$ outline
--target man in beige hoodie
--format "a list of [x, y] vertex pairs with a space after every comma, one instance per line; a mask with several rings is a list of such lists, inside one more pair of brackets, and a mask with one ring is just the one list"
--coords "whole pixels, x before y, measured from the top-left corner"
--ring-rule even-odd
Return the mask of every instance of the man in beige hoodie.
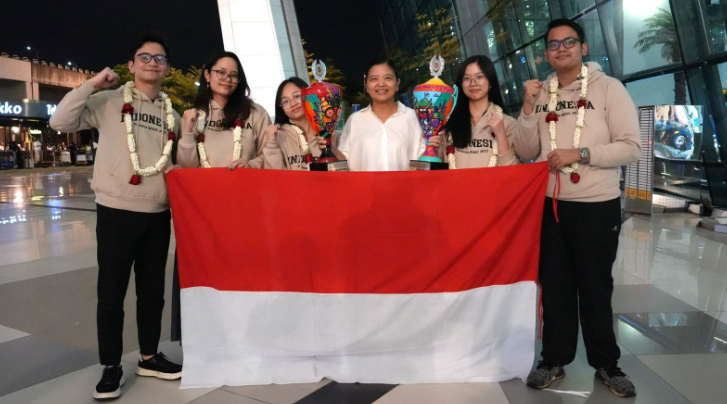
[[164, 38], [151, 33], [138, 39], [131, 47], [128, 62], [130, 72], [135, 76], [134, 82], [115, 90], [102, 91], [117, 84], [118, 76], [109, 67], [66, 95], [50, 120], [51, 127], [58, 131], [67, 132], [95, 128], [99, 130], [99, 142], [92, 183], [97, 202], [98, 284], [97, 322], [100, 363], [105, 366], [102, 377], [93, 393], [95, 400], [106, 400], [119, 398], [124, 380], [120, 364], [123, 347], [124, 303], [132, 266], [135, 272], [137, 303], [136, 313], [141, 357], [136, 374], [170, 380], [181, 378], [182, 366], [173, 363], [157, 350], [161, 332], [161, 322], [164, 303], [164, 277], [170, 237], [170, 213], [164, 171], [171, 167], [172, 145], [179, 131], [179, 115], [172, 110], [159, 87], [169, 72], [169, 51]]
[[546, 388], [555, 380], [566, 376], [563, 367], [574, 360], [580, 319], [589, 364], [596, 369], [595, 378], [609, 387], [614, 394], [623, 397], [635, 396], [635, 387], [617, 365], [620, 354], [614, 334], [611, 301], [613, 290], [612, 266], [616, 256], [621, 224], [619, 168], [639, 160], [641, 152], [639, 129], [635, 106], [621, 82], [605, 75], [597, 63], [582, 63], [588, 50], [583, 30], [577, 23], [564, 19], [551, 21], [546, 32], [546, 58], [555, 71], [544, 83], [534, 80], [526, 82], [523, 108], [518, 123], [525, 134], [515, 146], [522, 158], [548, 162], [551, 171], [542, 225], [540, 253], [539, 278], [542, 288], [543, 316], [543, 359], [528, 377], [527, 386], [540, 389]]

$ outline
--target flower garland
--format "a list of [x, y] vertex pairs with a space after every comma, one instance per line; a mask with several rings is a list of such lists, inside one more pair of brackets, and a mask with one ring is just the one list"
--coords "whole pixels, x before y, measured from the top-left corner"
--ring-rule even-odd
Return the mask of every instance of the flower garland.
[[[588, 103], [587, 98], [588, 74], [588, 68], [584, 63], [581, 70], [582, 83], [579, 102], [578, 100], [578, 113], [573, 140], [573, 148], [578, 150], [579, 146], [581, 133], [584, 126], [585, 114]], [[555, 112], [558, 104], [557, 93], [559, 82], [557, 75], [553, 75], [549, 83], [550, 99], [547, 110], [548, 114], [546, 117], [546, 121], [549, 125], [551, 149], [553, 151], [557, 149], [556, 140], [556, 124], [558, 117]], [[569, 167], [564, 167], [560, 170], [566, 174], [570, 174], [570, 178], [573, 183], [578, 183], [581, 177], [577, 172], [579, 164], [576, 162]]]
[[296, 125], [291, 121], [290, 124], [298, 135], [298, 139], [299, 147], [301, 151], [301, 155], [304, 156], [305, 162], [302, 166], [307, 170], [309, 170], [309, 164], [313, 162], [313, 158], [307, 141], [304, 135], [304, 131]]
[[[196, 138], [198, 151], [199, 153], [201, 166], [204, 168], [211, 168], [211, 167], [208, 161], [204, 144], [205, 139], [205, 135], [204, 135], [207, 124], [207, 115], [205, 111], [200, 111], [196, 128], [198, 134]], [[233, 161], [240, 159], [242, 148], [241, 144], [242, 138], [242, 127], [243, 125], [241, 120], [237, 119], [234, 124], [235, 128], [233, 132], [234, 145], [233, 150]]]
[[169, 131], [167, 136], [168, 140], [164, 146], [162, 154], [156, 164], [145, 168], [141, 168], [139, 158], [137, 152], [136, 141], [133, 132], [133, 127], [132, 116], [134, 109], [132, 105], [133, 101], [133, 82], [128, 82], [124, 85], [123, 96], [124, 104], [121, 112], [124, 118], [127, 132], [127, 141], [134, 172], [129, 182], [132, 186], [141, 184], [141, 177], [149, 177], [160, 173], [164, 168], [169, 159], [176, 136], [173, 131], [175, 121], [171, 101], [163, 91], [159, 93], [163, 101], [163, 108], [166, 114], [166, 121]]
[[[455, 148], [452, 143], [453, 143], [451, 134], [449, 134], [449, 138], [448, 140], [450, 144], [447, 148], [447, 155], [448, 159], [449, 169], [456, 169]], [[493, 152], [488, 163], [488, 168], [497, 166], [497, 161], [499, 154], [499, 150], [498, 143], [495, 137], [494, 132], [492, 135], [494, 139], [492, 144]], [[503, 115], [503, 111], [501, 107], [495, 104], [494, 113], [502, 119]]]

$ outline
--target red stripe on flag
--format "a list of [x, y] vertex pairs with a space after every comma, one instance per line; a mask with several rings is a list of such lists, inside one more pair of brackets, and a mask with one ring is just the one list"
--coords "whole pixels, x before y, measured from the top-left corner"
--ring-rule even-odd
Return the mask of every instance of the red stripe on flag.
[[267, 291], [333, 293], [427, 293], [464, 291], [480, 287], [536, 280], [541, 220], [548, 175], [547, 164], [539, 163], [510, 167], [431, 172], [330, 173], [240, 169], [230, 172], [226, 169], [195, 169], [175, 170], [167, 176], [178, 249], [181, 287], [186, 288], [203, 286], [228, 291]]

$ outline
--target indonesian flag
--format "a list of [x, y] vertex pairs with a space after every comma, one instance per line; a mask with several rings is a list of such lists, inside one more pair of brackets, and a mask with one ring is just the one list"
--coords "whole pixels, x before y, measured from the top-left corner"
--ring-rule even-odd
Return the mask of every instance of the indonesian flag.
[[341, 382], [386, 383], [494, 382], [526, 377], [533, 361], [536, 320], [536, 285], [541, 219], [548, 171], [545, 163], [509, 167], [448, 171], [387, 172], [307, 172], [264, 170], [191, 169], [173, 171], [168, 178], [179, 257], [184, 361], [183, 388], [316, 382], [324, 377]]

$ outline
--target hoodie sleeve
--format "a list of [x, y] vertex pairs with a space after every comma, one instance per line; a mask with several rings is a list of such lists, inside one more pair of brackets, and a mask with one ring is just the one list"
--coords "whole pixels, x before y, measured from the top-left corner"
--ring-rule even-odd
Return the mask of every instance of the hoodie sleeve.
[[[540, 156], [541, 150], [538, 119], [538, 114], [534, 112], [529, 115], [525, 115], [521, 110], [513, 135], [512, 143], [517, 152], [520, 157], [526, 160], [533, 160]], [[542, 104], [545, 95], [545, 85], [540, 96], [536, 102], [536, 106]]]
[[513, 140], [517, 131], [518, 123], [515, 119], [507, 115], [504, 115], [504, 124], [508, 142], [510, 143], [510, 150], [507, 152], [499, 155], [497, 159], [497, 166], [507, 166], [516, 165], [520, 163], [513, 144]]
[[589, 150], [591, 155], [589, 165], [601, 168], [613, 168], [637, 162], [641, 155], [642, 149], [640, 138], [638, 118], [636, 108], [629, 94], [621, 82], [614, 79], [606, 88], [606, 116], [608, 127], [611, 137], [611, 143], [603, 145], [589, 146]]
[[191, 133], [182, 133], [178, 143], [177, 156], [177, 163], [183, 168], [198, 168], [200, 164], [195, 137], [196, 137], [196, 130]]
[[267, 143], [276, 143], [274, 142], [267, 142], [264, 135], [264, 130], [272, 124], [270, 117], [264, 108], [256, 104], [255, 105], [250, 117], [255, 116], [252, 126], [253, 126], [253, 133], [257, 141], [257, 152], [256, 157], [247, 162], [250, 168], [264, 168], [264, 148], [267, 147]]
[[92, 95], [96, 90], [91, 83], [87, 81], [67, 94], [58, 105], [55, 113], [51, 116], [50, 125], [54, 130], [67, 133], [82, 130], [99, 127], [99, 120], [98, 112], [103, 106], [106, 103], [107, 99], [103, 93]]

